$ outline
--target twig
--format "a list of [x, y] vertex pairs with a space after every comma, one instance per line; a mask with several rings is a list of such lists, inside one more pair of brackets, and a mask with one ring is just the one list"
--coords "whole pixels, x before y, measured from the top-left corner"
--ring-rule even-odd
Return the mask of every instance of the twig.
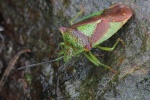
[[4, 84], [5, 83], [4, 79], [8, 79], [6, 78], [8, 77], [10, 73], [13, 68], [13, 67], [21, 54], [28, 52], [30, 52], [32, 51], [28, 49], [24, 49], [22, 50], [15, 55], [10, 61], [7, 68], [6, 69], [0, 81], [0, 90], [1, 88]]

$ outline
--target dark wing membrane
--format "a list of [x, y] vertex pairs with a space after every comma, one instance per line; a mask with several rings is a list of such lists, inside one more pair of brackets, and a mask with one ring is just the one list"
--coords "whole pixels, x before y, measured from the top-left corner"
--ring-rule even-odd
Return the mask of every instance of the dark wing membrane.
[[132, 12], [130, 8], [122, 4], [117, 4], [113, 6], [108, 9], [106, 9], [103, 13], [101, 17], [103, 19], [105, 19], [111, 22], [121, 22], [126, 19], [128, 19], [132, 16]]

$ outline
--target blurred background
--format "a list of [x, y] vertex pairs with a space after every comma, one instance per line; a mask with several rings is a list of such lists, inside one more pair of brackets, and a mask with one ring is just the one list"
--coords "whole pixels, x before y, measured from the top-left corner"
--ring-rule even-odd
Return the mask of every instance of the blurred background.
[[[0, 0], [0, 80], [1, 85], [0, 90], [0, 100], [150, 100], [150, 30], [150, 0]], [[124, 47], [121, 43], [111, 52], [102, 51], [97, 49], [92, 49], [92, 51], [98, 58], [102, 62], [117, 70], [120, 74], [116, 74], [102, 67], [96, 67], [81, 54], [78, 57], [74, 58], [65, 66], [63, 60], [58, 62], [48, 63], [31, 68], [27, 68], [22, 70], [17, 70], [17, 68], [40, 62], [56, 59], [60, 50], [59, 43], [63, 41], [62, 36], [58, 30], [59, 26], [68, 26], [70, 25], [69, 21], [81, 10], [81, 6], [83, 4], [84, 12], [79, 18], [100, 10], [107, 8], [116, 3], [120, 3], [129, 6], [133, 11], [133, 16], [116, 34], [102, 44], [104, 46], [111, 47], [119, 37], [123, 40], [125, 44]]]

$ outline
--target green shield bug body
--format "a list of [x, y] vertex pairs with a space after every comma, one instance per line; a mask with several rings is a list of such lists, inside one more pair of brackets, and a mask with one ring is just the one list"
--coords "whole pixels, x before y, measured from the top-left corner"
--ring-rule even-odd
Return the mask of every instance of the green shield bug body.
[[[102, 47], [98, 45], [100, 44], [111, 37], [113, 35], [125, 24], [132, 15], [132, 10], [128, 7], [122, 4], [115, 4], [107, 9], [100, 11], [94, 13], [84, 17], [78, 22], [68, 27], [60, 27], [59, 29], [63, 36], [63, 38], [64, 42], [60, 43], [61, 49], [61, 50], [58, 55], [63, 55], [63, 57], [58, 58], [54, 60], [48, 61], [49, 62], [55, 61], [60, 59], [63, 58], [65, 62], [67, 62], [74, 56], [76, 56], [81, 53], [85, 53], [84, 54], [94, 65], [99, 66], [103, 66], [108, 69], [115, 72], [112, 68], [100, 62], [90, 51], [93, 48], [98, 48], [102, 50], [111, 51], [113, 50], [120, 40], [119, 38], [113, 46], [114, 47]], [[48, 62], [44, 62], [42, 63], [35, 64], [28, 66], [31, 67], [37, 65], [39, 65]], [[18, 69], [22, 69], [26, 67], [22, 67]], [[76, 16], [77, 17], [79, 14]]]
[[108, 51], [112, 51], [119, 41], [119, 38], [112, 48], [98, 46], [100, 44], [109, 38], [119, 30], [127, 21], [132, 15], [132, 10], [128, 7], [122, 4], [115, 4], [109, 8], [102, 11], [99, 11], [87, 16], [82, 18], [79, 22], [68, 27], [60, 27], [59, 29], [63, 36], [64, 41], [65, 42], [61, 43], [62, 51], [59, 53], [64, 55], [64, 61], [69, 61], [72, 57], [84, 52], [85, 56], [93, 63], [97, 66], [101, 65], [105, 67], [110, 69], [110, 67], [99, 62], [99, 60], [89, 51], [93, 48], [97, 48]]
[[100, 44], [111, 37], [114, 34], [123, 26], [132, 15], [132, 10], [128, 7], [122, 4], [115, 4], [109, 8], [102, 11], [99, 11], [87, 16], [82, 18], [81, 21], [77, 22], [77, 23], [72, 25], [68, 27], [60, 27], [59, 29], [63, 36], [64, 43], [61, 43], [62, 51], [59, 53], [64, 55], [64, 61], [69, 61], [72, 57], [84, 52], [85, 56], [93, 63], [97, 66], [101, 65], [105, 67], [110, 69], [110, 67], [99, 62], [99, 60], [89, 51], [93, 48], [97, 48], [108, 51], [112, 51], [120, 40], [118, 39], [117, 41], [112, 48], [98, 46]]

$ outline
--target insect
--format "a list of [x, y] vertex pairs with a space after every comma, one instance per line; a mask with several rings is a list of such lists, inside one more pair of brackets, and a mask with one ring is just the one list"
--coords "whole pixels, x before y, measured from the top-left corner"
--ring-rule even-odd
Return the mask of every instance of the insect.
[[132, 10], [128, 7], [122, 4], [115, 4], [107, 9], [100, 11], [94, 13], [82, 18], [81, 21], [77, 22], [77, 23], [72, 25], [68, 27], [60, 27], [59, 29], [63, 37], [64, 42], [60, 43], [61, 48], [60, 55], [64, 55], [64, 61], [67, 62], [73, 57], [74, 57], [81, 53], [85, 53], [84, 54], [94, 65], [99, 66], [103, 66], [109, 69], [111, 69], [110, 67], [106, 65], [101, 63], [91, 52], [90, 50], [93, 48], [98, 48], [102, 50], [111, 51], [113, 50], [120, 40], [119, 38], [115, 43], [112, 48], [106, 47], [101, 47], [100, 44], [111, 37], [113, 35], [125, 24], [132, 15]]
[[[119, 38], [111, 48], [109, 47], [104, 47], [100, 46], [100, 44], [108, 39], [118, 31], [128, 20], [132, 15], [132, 10], [128, 7], [122, 4], [115, 4], [107, 9], [100, 11], [94, 13], [84, 17], [78, 22], [68, 27], [60, 27], [59, 29], [63, 37], [64, 42], [61, 42], [60, 44], [61, 50], [58, 55], [60, 56], [63, 55], [63, 57], [58, 58], [54, 60], [48, 61], [49, 62], [55, 61], [60, 59], [63, 58], [65, 62], [67, 62], [72, 59], [71, 58], [76, 56], [80, 54], [80, 53], [84, 53], [84, 54], [94, 65], [99, 66], [104, 66], [104, 67], [113, 71], [114, 71], [112, 68], [102, 63], [92, 54], [90, 50], [93, 48], [98, 48], [102, 50], [108, 51], [112, 51], [115, 48], [119, 41], [121, 41]], [[36, 64], [37, 65], [45, 63], [47, 63], [48, 62], [45, 62]], [[35, 66], [35, 64], [31, 65], [29, 67]], [[25, 67], [22, 67], [18, 69], [22, 69]], [[75, 17], [76, 18], [79, 14]]]

